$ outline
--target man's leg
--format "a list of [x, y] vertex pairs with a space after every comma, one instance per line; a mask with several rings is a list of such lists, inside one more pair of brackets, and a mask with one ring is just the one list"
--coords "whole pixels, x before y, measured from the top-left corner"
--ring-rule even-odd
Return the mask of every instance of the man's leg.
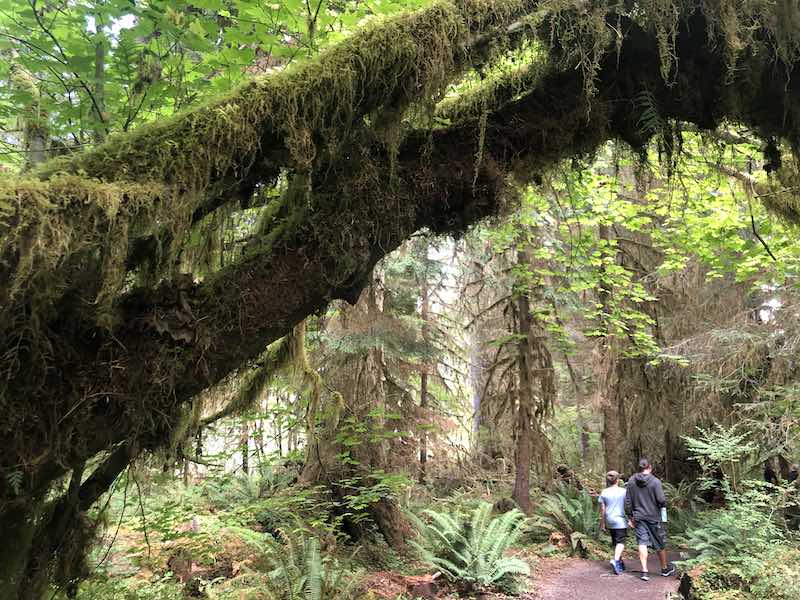
[[639, 544], [638, 548], [639, 550], [639, 556], [642, 568], [642, 573], [648, 573], [648, 567], [647, 563], [648, 559], [648, 546], [645, 544]]
[[675, 573], [675, 567], [669, 564], [667, 559], [666, 544], [666, 530], [662, 523], [656, 523], [653, 527], [651, 534], [659, 560], [661, 569], [661, 575], [667, 577]]
[[667, 553], [665, 549], [662, 549], [657, 552], [659, 559], [662, 571], [666, 569], [668, 565], [667, 557]]

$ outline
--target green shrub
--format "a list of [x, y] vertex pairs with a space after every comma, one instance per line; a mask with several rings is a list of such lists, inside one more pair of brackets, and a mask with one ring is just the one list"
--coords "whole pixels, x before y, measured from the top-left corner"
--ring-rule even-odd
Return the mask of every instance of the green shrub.
[[557, 532], [569, 540], [573, 551], [583, 551], [586, 541], [599, 539], [600, 535], [599, 510], [595, 501], [589, 493], [564, 484], [559, 484], [554, 492], [541, 497], [534, 507], [533, 531], [547, 535], [553, 532]]
[[720, 600], [724, 599], [759, 600], [796, 600], [798, 596], [798, 582], [800, 582], [800, 550], [785, 544], [776, 545], [763, 550], [760, 554], [740, 553], [730, 556], [722, 556], [716, 561], [702, 563], [700, 567], [692, 571], [693, 577], [693, 597], [697, 600]]
[[526, 526], [527, 519], [519, 510], [515, 509], [497, 517], [491, 518], [491, 504], [481, 502], [470, 514], [464, 515], [441, 513], [430, 510], [423, 511], [426, 521], [411, 515], [421, 537], [420, 542], [410, 542], [418, 551], [422, 560], [429, 565], [441, 571], [446, 578], [467, 590], [475, 590], [496, 588], [509, 593], [516, 593], [519, 588], [519, 576], [529, 574], [529, 565], [519, 558], [505, 556], [506, 551], [519, 540]]
[[334, 559], [322, 556], [319, 541], [314, 537], [282, 529], [279, 533], [281, 542], [267, 537], [266, 543], [269, 547], [267, 556], [275, 567], [268, 572], [248, 571], [225, 583], [216, 590], [209, 593], [210, 598], [221, 600], [233, 599], [260, 600], [352, 600], [355, 581]]
[[[695, 527], [688, 529], [684, 537], [687, 546], [697, 553], [695, 560], [699, 562], [706, 562], [722, 557], [732, 557], [742, 554], [759, 553], [773, 544], [781, 541], [783, 537], [774, 520], [761, 510], [767, 507], [755, 503], [761, 496], [755, 493], [742, 494], [742, 499], [724, 509], [711, 511]], [[748, 500], [755, 504], [747, 504]]]
[[797, 583], [800, 579], [800, 552], [786, 530], [781, 511], [794, 502], [792, 490], [769, 486], [759, 481], [743, 480], [740, 485], [742, 492], [737, 492], [727, 489], [727, 507], [704, 513], [696, 526], [689, 528], [682, 540], [696, 554], [693, 558], [680, 563], [684, 569], [694, 568], [697, 597], [701, 600], [715, 600], [723, 592], [739, 591], [750, 600], [788, 600], [798, 598]]

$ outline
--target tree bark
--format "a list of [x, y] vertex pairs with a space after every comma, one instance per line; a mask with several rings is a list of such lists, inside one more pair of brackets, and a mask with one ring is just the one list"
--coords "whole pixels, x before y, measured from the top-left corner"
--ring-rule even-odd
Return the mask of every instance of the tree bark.
[[105, 110], [105, 88], [106, 78], [105, 74], [106, 48], [107, 42], [104, 34], [102, 30], [102, 24], [99, 16], [95, 16], [95, 21], [95, 50], [94, 63], [95, 69], [93, 94], [95, 99], [92, 103], [91, 113], [94, 121], [93, 128], [93, 136], [95, 143], [101, 144], [106, 139], [107, 128]]
[[519, 377], [516, 424], [515, 428], [516, 442], [515, 465], [515, 479], [512, 497], [524, 513], [528, 515], [532, 514], [532, 506], [530, 498], [530, 475], [532, 464], [532, 450], [534, 430], [533, 417], [535, 400], [532, 380], [531, 382], [532, 358], [530, 354], [530, 341], [529, 337], [532, 327], [532, 318], [527, 294], [521, 294], [517, 300], [518, 333], [525, 336], [517, 344], [518, 355], [517, 360]]
[[46, 498], [46, 484], [22, 501], [14, 502], [0, 513], [0, 528], [3, 532], [3, 543], [0, 549], [0, 598], [12, 600], [41, 600], [46, 589], [51, 584], [69, 592], [79, 579], [89, 573], [84, 562], [86, 548], [91, 542], [97, 524], [88, 519], [87, 513], [92, 506], [113, 484], [117, 478], [140, 452], [138, 445], [125, 443], [120, 445], [109, 454], [81, 484], [83, 464], [74, 470], [66, 493], [52, 499]]

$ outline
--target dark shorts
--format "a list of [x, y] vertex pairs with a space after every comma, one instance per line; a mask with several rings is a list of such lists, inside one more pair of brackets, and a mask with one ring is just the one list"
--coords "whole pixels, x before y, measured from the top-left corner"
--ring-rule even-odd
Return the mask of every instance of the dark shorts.
[[645, 545], [653, 547], [656, 550], [664, 550], [666, 543], [666, 531], [661, 522], [657, 522], [638, 520], [636, 524], [635, 532], [638, 545]]
[[611, 546], [614, 547], [618, 544], [625, 544], [627, 537], [627, 531], [626, 527], [621, 529], [608, 529], [611, 537]]

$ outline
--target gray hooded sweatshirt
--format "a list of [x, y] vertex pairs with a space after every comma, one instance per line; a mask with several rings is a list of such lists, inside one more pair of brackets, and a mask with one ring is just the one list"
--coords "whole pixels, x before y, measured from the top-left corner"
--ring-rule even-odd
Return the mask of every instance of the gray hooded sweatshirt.
[[630, 478], [626, 485], [625, 509], [627, 516], [637, 521], [661, 522], [660, 509], [666, 506], [666, 500], [661, 481], [651, 474], [638, 473]]

